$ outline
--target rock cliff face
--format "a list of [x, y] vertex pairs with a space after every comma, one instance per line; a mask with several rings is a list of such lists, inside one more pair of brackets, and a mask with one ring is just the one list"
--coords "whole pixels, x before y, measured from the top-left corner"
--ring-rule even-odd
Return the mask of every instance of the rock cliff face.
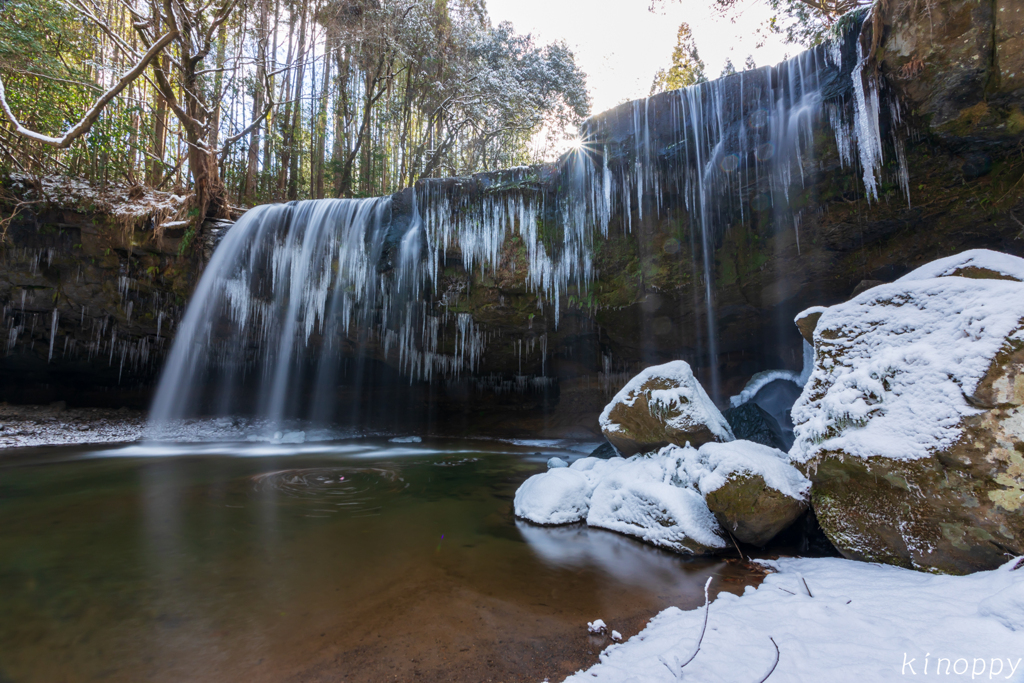
[[[835, 48], [822, 47], [785, 65], [727, 77], [694, 91], [666, 93], [599, 114], [585, 127], [589, 172], [568, 156], [557, 164], [460, 179], [428, 180], [392, 198], [392, 224], [378, 269], [385, 274], [396, 268], [402, 239], [419, 218], [456, 221], [501, 202], [510, 223], [494, 247], [499, 267], [482, 269], [456, 242], [445, 244], [435, 288], [423, 294], [434, 310], [468, 314], [489, 339], [473, 382], [419, 383], [411, 390], [441, 406], [434, 418], [481, 429], [517, 427], [535, 434], [597, 429], [596, 418], [611, 395], [641, 367], [685, 358], [720, 407], [758, 370], [801, 368], [801, 337], [790, 321], [805, 307], [843, 302], [862, 281], [891, 281], [921, 263], [977, 246], [1024, 255], [1024, 156], [1024, 69], [1021, 46], [1022, 0], [954, 1], [929, 8], [894, 2], [887, 15], [846, 23], [847, 35]], [[142, 396], [151, 389], [168, 334], [203, 264], [202, 253], [186, 259], [147, 235], [145, 220], [135, 225], [132, 240], [103, 245], [101, 240], [117, 235], [116, 222], [98, 213], [67, 214], [41, 204], [25, 208], [9, 230], [0, 299], [7, 307], [6, 329], [22, 328], [5, 361], [4, 399], [61, 394], [61, 387], [105, 387]], [[861, 80], [878, 78], [880, 161], [865, 185], [864, 156], [849, 139], [858, 115], [858, 52], [871, 56]], [[572, 273], [551, 293], [532, 280], [538, 244], [554, 260], [564, 256], [577, 208], [590, 226]], [[398, 365], [396, 351], [370, 341], [369, 353], [384, 374]], [[55, 250], [38, 274], [28, 250]], [[528, 232], [516, 204], [532, 206], [536, 234]], [[49, 354], [53, 308], [58, 310], [53, 358]], [[795, 137], [781, 125], [794, 123]]]
[[[98, 188], [66, 179], [15, 177], [5, 181], [5, 238], [0, 245], [0, 293], [5, 344], [0, 357], [0, 400], [45, 403], [64, 399], [73, 405], [146, 406], [159, 365], [203, 263], [202, 249], [191, 250], [192, 256], [178, 257], [186, 229], [174, 226], [154, 232], [154, 224], [168, 223], [184, 205], [184, 199], [170, 194], [116, 187]], [[219, 227], [210, 226], [205, 239], [211, 249]]]

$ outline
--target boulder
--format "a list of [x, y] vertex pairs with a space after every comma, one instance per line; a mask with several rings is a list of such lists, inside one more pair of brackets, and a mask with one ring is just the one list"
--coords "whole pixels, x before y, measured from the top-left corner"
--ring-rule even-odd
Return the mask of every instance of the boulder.
[[609, 442], [605, 441], [590, 453], [590, 457], [605, 459], [619, 457], [618, 453], [613, 446]]
[[737, 540], [757, 546], [763, 546], [795, 521], [807, 509], [811, 482], [788, 462], [787, 454], [777, 449], [747, 441], [738, 440], [727, 444], [705, 444], [700, 450], [709, 472], [700, 478], [700, 488], [708, 507], [722, 527], [730, 532]]
[[624, 467], [614, 470], [600, 482], [593, 492], [587, 522], [589, 526], [599, 527], [637, 537], [646, 542], [685, 554], [702, 555], [728, 547], [728, 543], [722, 536], [716, 520], [699, 492], [690, 487], [683, 487], [637, 475], [637, 470], [642, 467]]
[[628, 382], [604, 409], [599, 419], [603, 434], [621, 455], [625, 456], [654, 451], [669, 444], [698, 446], [705, 443], [731, 441], [734, 437], [727, 421], [695, 378], [689, 365], [683, 361], [675, 361], [647, 368]]
[[737, 407], [726, 410], [724, 415], [735, 437], [739, 440], [746, 440], [781, 450], [786, 450], [786, 441], [783, 435], [781, 427], [776, 419], [756, 403], [748, 402]]
[[572, 523], [585, 518], [589, 508], [589, 501], [592, 487], [585, 476], [578, 471], [567, 467], [560, 467], [531, 477], [519, 487], [514, 498], [514, 509], [516, 516], [536, 523], [556, 525]]
[[781, 451], [748, 441], [733, 441], [725, 444], [709, 442], [699, 449], [669, 445], [654, 453], [607, 459], [588, 457], [576, 460], [567, 468], [551, 469], [528, 479], [515, 494], [515, 516], [542, 524], [565, 524], [585, 519], [587, 524], [630, 535], [652, 544], [690, 555], [705, 555], [731, 547], [723, 526], [742, 542], [762, 545], [792, 523], [806, 508], [810, 482], [788, 462], [788, 456]]
[[796, 441], [790, 454], [794, 461], [804, 464], [813, 483], [812, 503], [824, 532], [845, 557], [934, 571], [964, 573], [998, 567], [1008, 554], [1024, 554], [1024, 282], [1024, 260], [979, 250], [931, 263], [890, 284], [880, 286], [823, 313], [814, 332], [815, 364], [808, 386], [793, 411]]
[[813, 333], [822, 314], [828, 308], [820, 306], [816, 306], [805, 310], [798, 314], [794, 321], [798, 329], [803, 337], [808, 343], [813, 344]]

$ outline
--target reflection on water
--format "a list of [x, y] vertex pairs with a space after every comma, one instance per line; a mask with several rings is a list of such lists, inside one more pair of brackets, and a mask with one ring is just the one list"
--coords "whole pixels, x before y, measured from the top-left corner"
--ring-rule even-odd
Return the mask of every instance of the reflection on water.
[[584, 570], [603, 572], [610, 579], [628, 586], [639, 587], [656, 594], [663, 594], [678, 587], [681, 578], [693, 563], [680, 555], [657, 549], [645, 547], [638, 553], [638, 543], [633, 539], [607, 531], [588, 527], [582, 524], [565, 527], [543, 527], [516, 519], [516, 527], [537, 557], [550, 567], [573, 571]]
[[119, 681], [522, 680], [552, 679], [592, 663], [605, 643], [587, 636], [585, 622], [601, 617], [628, 636], [666, 605], [695, 606], [701, 602], [705, 576], [718, 573], [735, 591], [754, 578], [716, 561], [693, 562], [608, 532], [581, 527], [545, 528], [514, 521], [510, 503], [516, 487], [554, 453], [549, 446], [470, 442], [403, 444], [362, 442], [298, 447], [250, 458], [252, 446], [194, 446], [171, 457], [108, 457], [50, 449], [0, 463], [0, 681]]

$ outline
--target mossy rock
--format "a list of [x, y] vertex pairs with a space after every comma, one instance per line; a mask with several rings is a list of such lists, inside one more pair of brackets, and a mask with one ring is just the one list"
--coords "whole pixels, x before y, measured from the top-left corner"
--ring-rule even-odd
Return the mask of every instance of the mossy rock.
[[[963, 397], [978, 412], [961, 418], [956, 426], [961, 435], [952, 444], [920, 458], [905, 460], [881, 456], [857, 457], [838, 449], [823, 449], [807, 462], [807, 475], [813, 483], [812, 504], [824, 532], [845, 557], [929, 571], [957, 574], [992, 569], [1004, 563], [1007, 557], [1024, 554], [1024, 341], [1020, 340], [1024, 318], [1007, 337], [976, 388]], [[969, 272], [956, 271], [955, 275], [985, 279], [1006, 279], [997, 273], [986, 275], [986, 269], [977, 268]], [[818, 332], [822, 340], [839, 334], [830, 329]], [[829, 356], [828, 349], [818, 345], [818, 356]], [[838, 434], [859, 425], [837, 426]]]
[[704, 495], [706, 502], [722, 528], [728, 530], [738, 541], [762, 547], [794, 522], [807, 508], [807, 501], [798, 500], [767, 486], [762, 476], [748, 473], [735, 472], [730, 474], [723, 486]]
[[719, 412], [691, 372], [689, 366], [684, 361], [676, 361], [664, 365], [648, 368], [628, 383], [609, 403], [600, 419], [602, 433], [623, 457], [657, 450], [669, 444], [699, 446], [705, 443], [731, 441], [734, 437], [724, 416]]

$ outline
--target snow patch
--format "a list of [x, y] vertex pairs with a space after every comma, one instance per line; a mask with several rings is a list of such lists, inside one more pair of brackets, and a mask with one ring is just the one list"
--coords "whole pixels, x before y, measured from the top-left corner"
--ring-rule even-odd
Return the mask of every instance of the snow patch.
[[905, 282], [952, 276], [955, 272], [967, 269], [981, 269], [993, 271], [1006, 277], [1024, 282], [1024, 259], [1006, 254], [984, 249], [975, 249], [966, 251], [956, 255], [936, 260], [918, 268], [896, 281]]
[[811, 378], [793, 409], [796, 441], [790, 452], [794, 462], [807, 462], [822, 451], [840, 451], [854, 457], [882, 456], [898, 460], [915, 460], [952, 446], [962, 434], [961, 419], [982, 412], [969, 405], [965, 397], [972, 394], [1009, 336], [1019, 333], [1024, 313], [1024, 284], [1012, 281], [944, 277], [924, 280], [908, 279], [874, 288], [823, 313], [815, 332], [816, 361]]
[[170, 216], [176, 216], [186, 207], [187, 197], [139, 186], [129, 187], [118, 183], [95, 184], [71, 177], [46, 175], [37, 178], [13, 172], [10, 176], [16, 187], [26, 187], [28, 191], [37, 193], [41, 189], [41, 198], [63, 208], [76, 209], [89, 205], [97, 210], [126, 220], [154, 217], [158, 220]]
[[706, 495], [721, 488], [732, 474], [743, 474], [762, 477], [768, 487], [797, 500], [806, 500], [809, 494], [811, 482], [790, 464], [788, 455], [777, 449], [750, 441], [739, 440], [726, 444], [709, 443], [701, 446], [700, 453], [706, 460], [706, 465], [709, 471], [699, 478], [699, 488], [702, 494]]
[[[802, 354], [802, 369], [800, 373], [790, 370], [770, 370], [757, 373], [752, 376], [740, 394], [730, 397], [730, 404], [733, 408], [738, 407], [752, 400], [761, 389], [772, 382], [778, 380], [790, 381], [801, 387], [805, 385], [813, 370], [813, 347], [804, 340]], [[827, 308], [821, 307], [815, 307], [823, 312]]]
[[[778, 571], [768, 576], [758, 588], [748, 587], [742, 596], [721, 592], [708, 609], [708, 624], [698, 653], [684, 670], [687, 680], [714, 683], [763, 680], [779, 652], [778, 663], [769, 680], [850, 683], [905, 680], [917, 676], [935, 676], [941, 658], [943, 678], [947, 667], [986, 664], [985, 677], [993, 670], [1003, 672], [994, 678], [1005, 680], [1015, 666], [1021, 672], [1021, 604], [1011, 605], [1024, 592], [1024, 570], [1012, 571], [1013, 561], [996, 570], [965, 576], [931, 575], [905, 569], [834, 558], [815, 559], [782, 559], [770, 564]], [[688, 660], [702, 631], [704, 607], [684, 611], [671, 606], [651, 620], [645, 630], [622, 644], [611, 645], [601, 653], [599, 664], [566, 678], [566, 683], [668, 683], [677, 680], [663, 662]]]

